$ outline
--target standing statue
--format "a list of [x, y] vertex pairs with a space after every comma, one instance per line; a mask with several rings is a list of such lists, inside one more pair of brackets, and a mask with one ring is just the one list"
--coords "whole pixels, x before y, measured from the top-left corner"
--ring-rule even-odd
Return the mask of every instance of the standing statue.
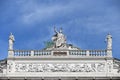
[[62, 27], [59, 32], [57, 31], [55, 27], [54, 28], [54, 32], [56, 33], [52, 38], [53, 43], [54, 42], [55, 46], [56, 47], [54, 48], [65, 47], [66, 41], [66, 39], [63, 33], [62, 32]]
[[107, 49], [112, 49], [112, 36], [109, 34], [108, 34], [106, 39], [107, 41]]
[[9, 38], [9, 50], [13, 50], [13, 46], [14, 40], [15, 42], [14, 36], [11, 32]]

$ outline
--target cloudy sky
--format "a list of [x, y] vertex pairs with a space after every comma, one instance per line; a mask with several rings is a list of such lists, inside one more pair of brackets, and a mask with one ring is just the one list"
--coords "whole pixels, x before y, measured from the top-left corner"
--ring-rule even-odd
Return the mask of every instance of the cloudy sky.
[[52, 36], [54, 33], [53, 29], [55, 25], [59, 31], [60, 26], [61, 27], [63, 28], [63, 32], [66, 36], [67, 38], [67, 42], [74, 45], [79, 47], [82, 49], [106, 49], [106, 45], [105, 40], [107, 34], [110, 32], [113, 38], [113, 56], [120, 59], [120, 0], [0, 0], [0, 59], [3, 59], [7, 57], [8, 45], [8, 38], [11, 31], [14, 35], [16, 40], [14, 45], [14, 49], [21, 49], [25, 50], [34, 49], [41, 49], [45, 47], [44, 42], [46, 41], [50, 41]]

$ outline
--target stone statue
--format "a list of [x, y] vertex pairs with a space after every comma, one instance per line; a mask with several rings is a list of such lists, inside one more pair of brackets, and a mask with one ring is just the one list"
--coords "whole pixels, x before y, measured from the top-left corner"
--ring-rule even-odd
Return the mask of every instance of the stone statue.
[[11, 32], [9, 38], [9, 50], [13, 50], [13, 46], [14, 40], [15, 42], [14, 36]]
[[108, 34], [106, 39], [107, 41], [107, 49], [112, 49], [112, 36], [109, 34]]
[[65, 47], [66, 41], [66, 39], [63, 33], [62, 32], [62, 27], [59, 32], [57, 31], [55, 27], [54, 28], [54, 32], [56, 33], [52, 38], [52, 40], [55, 44], [55, 48], [64, 47]]

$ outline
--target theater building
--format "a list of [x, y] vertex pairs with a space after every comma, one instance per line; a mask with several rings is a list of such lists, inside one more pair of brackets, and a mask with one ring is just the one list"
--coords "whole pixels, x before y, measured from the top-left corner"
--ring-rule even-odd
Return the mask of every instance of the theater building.
[[54, 29], [55, 33], [52, 37], [52, 41], [46, 44], [48, 46], [40, 50], [16, 50], [13, 48], [14, 44], [14, 35], [11, 33], [9, 37], [9, 44], [8, 57], [5, 59], [0, 61], [0, 80], [116, 80], [116, 79], [120, 80], [120, 60], [113, 57], [113, 56], [111, 55], [115, 53], [112, 53], [112, 36], [109, 34], [107, 35], [106, 40], [106, 49], [100, 50], [85, 50], [78, 47], [74, 46], [74, 44], [68, 44], [66, 38], [66, 37], [63, 33], [62, 29], [61, 28], [58, 32], [56, 29]]

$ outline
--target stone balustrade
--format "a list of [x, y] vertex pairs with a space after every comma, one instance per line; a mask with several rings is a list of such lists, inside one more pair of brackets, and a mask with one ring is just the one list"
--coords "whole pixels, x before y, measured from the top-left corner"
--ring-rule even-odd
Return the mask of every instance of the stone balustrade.
[[[27, 57], [32, 56], [53, 56], [55, 55], [51, 55], [53, 54], [51, 53], [55, 51], [47, 50], [14, 50], [13, 54], [14, 52], [13, 56], [14, 54], [14, 58], [16, 56], [22, 56], [20, 57], [25, 56], [29, 56]], [[107, 56], [107, 50], [69, 50], [68, 53], [69, 54], [65, 56]]]
[[14, 56], [31, 56], [31, 51], [29, 50], [14, 50]]
[[90, 54], [88, 55], [93, 56], [107, 56], [107, 50], [90, 50], [89, 52]]
[[69, 55], [84, 56], [107, 56], [107, 50], [71, 50], [73, 51], [69, 51]]
[[14, 50], [14, 56], [40, 56], [51, 55], [51, 51], [47, 51], [39, 50]]
[[73, 55], [80, 56], [86, 56], [87, 54], [86, 55], [87, 50], [70, 50], [69, 53], [69, 55]]
[[34, 50], [34, 56], [44, 56], [51, 55], [51, 51], [44, 51], [38, 50]]

